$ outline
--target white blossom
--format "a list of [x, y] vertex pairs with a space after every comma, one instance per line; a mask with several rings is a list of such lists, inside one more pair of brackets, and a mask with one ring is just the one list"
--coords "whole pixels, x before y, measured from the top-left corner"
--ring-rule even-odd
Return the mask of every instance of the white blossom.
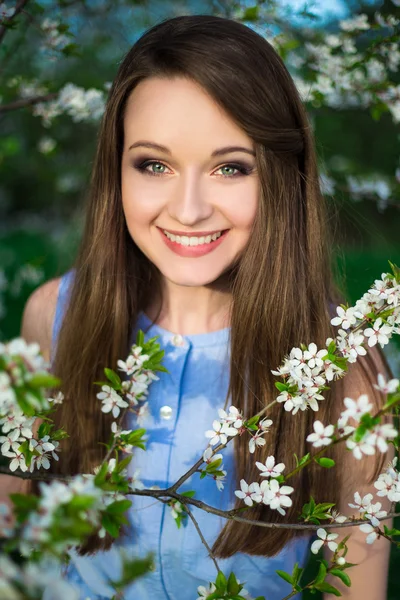
[[179, 516], [183, 511], [183, 507], [182, 503], [177, 500], [173, 500], [175, 501], [171, 501], [170, 506], [171, 510], [171, 514], [174, 519], [177, 519]]
[[365, 514], [365, 518], [369, 519], [373, 526], [378, 527], [380, 523], [379, 519], [387, 516], [387, 511], [381, 509], [382, 506], [380, 502], [374, 503], [367, 507]]
[[364, 394], [361, 394], [356, 401], [348, 397], [344, 397], [344, 403], [346, 410], [341, 413], [340, 418], [342, 419], [343, 423], [347, 424], [348, 419], [352, 418], [358, 423], [363, 415], [369, 412], [374, 406], [369, 402], [368, 395]]
[[312, 442], [313, 447], [320, 447], [325, 445], [329, 445], [332, 441], [331, 437], [334, 432], [334, 425], [329, 425], [325, 427], [322, 422], [317, 420], [313, 423], [314, 433], [309, 434], [306, 439], [306, 441]]
[[334, 540], [337, 539], [339, 534], [333, 533], [328, 534], [326, 530], [320, 527], [316, 532], [319, 539], [314, 541], [311, 546], [311, 551], [316, 555], [322, 546], [328, 546], [329, 549], [334, 552], [337, 549], [338, 545]]
[[368, 15], [363, 13], [347, 20], [343, 20], [339, 21], [339, 25], [342, 30], [347, 32], [351, 32], [355, 30], [366, 30], [370, 29], [370, 25], [368, 22]]
[[3, 455], [12, 459], [9, 465], [9, 470], [14, 471], [20, 468], [24, 472], [28, 470], [26, 463], [24, 454], [18, 450], [20, 443], [14, 441], [11, 445], [11, 450], [3, 452]]
[[253, 506], [253, 501], [260, 502], [262, 497], [260, 490], [260, 486], [257, 482], [253, 482], [249, 486], [243, 478], [240, 482], [241, 489], [234, 492], [237, 497], [244, 500], [245, 504], [249, 506]]
[[378, 343], [383, 347], [385, 345], [389, 343], [389, 336], [392, 332], [392, 328], [389, 326], [383, 323], [380, 317], [374, 323], [372, 328], [368, 328], [364, 330], [364, 335], [369, 338], [368, 343], [369, 346], [372, 347]]
[[271, 419], [265, 418], [259, 422], [258, 427], [263, 431], [267, 431], [271, 426], [273, 423], [273, 421]]
[[346, 357], [350, 363], [356, 362], [359, 355], [366, 355], [367, 352], [364, 346], [362, 345], [364, 341], [364, 336], [359, 332], [355, 333], [351, 332], [349, 333], [339, 328], [337, 340], [338, 347], [344, 357]]
[[321, 359], [327, 354], [327, 350], [325, 349], [318, 350], [318, 349], [315, 343], [311, 343], [306, 351], [304, 351], [304, 357], [308, 365], [311, 369], [315, 367], [321, 367], [324, 361]]
[[287, 496], [294, 491], [293, 487], [285, 485], [280, 486], [279, 482], [275, 478], [270, 480], [264, 480], [260, 485], [260, 490], [263, 495], [263, 503], [270, 506], [271, 509], [276, 509], [281, 514], [285, 516], [286, 512], [283, 507], [290, 507], [292, 504], [292, 499]]
[[373, 496], [370, 492], [363, 497], [360, 496], [359, 492], [355, 492], [354, 495], [354, 504], [352, 503], [347, 504], [352, 508], [356, 509], [362, 514], [366, 512], [370, 506], [373, 498]]
[[210, 582], [210, 586], [206, 588], [205, 586], [199, 586], [197, 589], [198, 596], [197, 600], [202, 600], [206, 599], [209, 595], [215, 592], [216, 588], [214, 583]]
[[378, 379], [378, 384], [374, 384], [374, 388], [378, 389], [380, 391], [385, 395], [394, 393], [397, 389], [399, 386], [399, 379], [392, 379], [388, 381], [386, 381], [384, 377], [380, 372], [378, 375], [377, 381]]
[[117, 418], [120, 413], [120, 408], [123, 408], [129, 406], [127, 402], [121, 398], [121, 397], [114, 389], [107, 385], [103, 385], [100, 392], [96, 395], [102, 402], [103, 405], [101, 409], [103, 413], [107, 413], [111, 411], [114, 418]]
[[265, 434], [259, 430], [253, 435], [252, 435], [250, 440], [249, 441], [249, 452], [253, 454], [255, 451], [256, 447], [261, 447], [265, 445], [266, 443], [265, 439], [262, 436]]
[[285, 468], [285, 464], [281, 463], [275, 464], [275, 457], [271, 455], [266, 458], [265, 464], [258, 462], [255, 463], [258, 469], [261, 471], [260, 476], [263, 477], [276, 477], [280, 476], [283, 472]]
[[372, 544], [377, 538], [378, 537], [378, 533], [376, 532], [375, 527], [368, 523], [364, 524], [359, 525], [359, 529], [364, 533], [368, 533], [366, 540], [367, 544]]
[[0, 21], [4, 19], [10, 18], [14, 13], [15, 11], [15, 7], [6, 7], [8, 6], [4, 3], [1, 3], [0, 6]]
[[139, 478], [140, 469], [136, 469], [133, 474], [128, 479], [130, 486], [131, 490], [141, 490], [145, 488], [145, 487], [143, 483]]
[[397, 471], [392, 471], [388, 469], [386, 472], [380, 474], [378, 478], [374, 483], [374, 487], [378, 490], [376, 494], [381, 497], [387, 496], [390, 502], [400, 502], [400, 484], [399, 475]]
[[388, 449], [387, 439], [391, 439], [395, 438], [398, 434], [397, 430], [393, 426], [392, 424], [388, 423], [386, 424], [379, 424], [375, 425], [372, 429], [367, 432], [363, 439], [368, 444], [372, 446], [376, 446], [382, 452], [386, 452]]
[[236, 407], [230, 405], [228, 413], [222, 409], [218, 409], [218, 413], [222, 424], [227, 424], [228, 426], [232, 426], [238, 429], [242, 427], [243, 422], [243, 418], [241, 414]]
[[339, 305], [336, 310], [338, 316], [331, 319], [331, 324], [336, 326], [340, 326], [344, 329], [348, 329], [356, 323], [356, 317], [353, 312], [355, 312], [353, 307], [345, 309]]
[[203, 455], [203, 461], [209, 464], [223, 458], [222, 454], [214, 454], [213, 450], [209, 445], [204, 452]]
[[368, 441], [364, 438], [358, 442], [356, 442], [350, 438], [346, 440], [346, 445], [348, 449], [352, 451], [353, 455], [357, 460], [361, 460], [363, 454], [367, 455], [371, 455], [375, 454], [375, 448], [374, 444], [368, 443]]

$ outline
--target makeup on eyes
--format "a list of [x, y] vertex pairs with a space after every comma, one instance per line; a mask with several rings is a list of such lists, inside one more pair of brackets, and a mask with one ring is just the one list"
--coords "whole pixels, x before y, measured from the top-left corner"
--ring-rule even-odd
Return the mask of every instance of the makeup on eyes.
[[[246, 163], [238, 161], [233, 161], [231, 162], [227, 162], [219, 166], [215, 167], [214, 171], [217, 171], [226, 167], [236, 169], [236, 173], [232, 175], [219, 175], [226, 179], [239, 177], [242, 175], [250, 175], [253, 171], [255, 167]], [[132, 166], [141, 173], [150, 175], [151, 176], [161, 176], [168, 173], [161, 172], [161, 173], [152, 172], [146, 168], [153, 164], [162, 165], [168, 169], [167, 165], [162, 161], [145, 157], [139, 157], [131, 162]]]

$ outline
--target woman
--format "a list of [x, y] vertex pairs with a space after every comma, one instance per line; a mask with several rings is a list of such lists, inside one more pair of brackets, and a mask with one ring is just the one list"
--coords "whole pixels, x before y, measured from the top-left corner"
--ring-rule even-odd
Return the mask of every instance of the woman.
[[[298, 92], [281, 59], [266, 40], [246, 26], [227, 19], [200, 15], [174, 18], [156, 25], [139, 39], [123, 60], [111, 89], [100, 131], [82, 242], [70, 272], [38, 289], [28, 302], [24, 317], [25, 338], [43, 335], [32, 331], [41, 312], [55, 311], [52, 348], [54, 372], [63, 380], [65, 400], [56, 418], [70, 434], [57, 467], [61, 473], [92, 472], [102, 459], [104, 449], [98, 442], [108, 440], [112, 418], [102, 413], [93, 382], [102, 377], [104, 366], [116, 368], [117, 360], [125, 358], [139, 328], [146, 330], [148, 336], [159, 335], [168, 371], [150, 387], [149, 412], [141, 421], [149, 437], [147, 452], [137, 451], [130, 466], [132, 475], [139, 467], [143, 485], [163, 487], [177, 480], [200, 457], [208, 443], [204, 435], [221, 407], [233, 404], [248, 418], [277, 397], [272, 372], [295, 345], [314, 342], [322, 349], [328, 336], [336, 335], [330, 324], [332, 306], [341, 301], [331, 276], [331, 237], [319, 181], [313, 134]], [[167, 506], [134, 496], [129, 531], [115, 544], [124, 544], [132, 556], [154, 552], [155, 571], [137, 580], [126, 593], [126, 599], [194, 599], [197, 587], [215, 579], [215, 569], [191, 522], [178, 530]], [[288, 530], [264, 530], [193, 511], [226, 576], [232, 569], [251, 595], [265, 595], [268, 600], [278, 600], [290, 592], [290, 586], [275, 574], [276, 568], [291, 572], [295, 561], [304, 565], [311, 536]], [[248, 438], [237, 436], [224, 452], [224, 464], [228, 473], [224, 489], [219, 492], [213, 480], [192, 476], [183, 489], [196, 490], [196, 497], [222, 509], [244, 504], [232, 502], [240, 480], [259, 481], [257, 462], [272, 454], [291, 469], [294, 465], [293, 453], [303, 457], [311, 447], [304, 441], [316, 418], [311, 410], [290, 415], [278, 403], [267, 414], [273, 421], [265, 446], [248, 455]], [[366, 494], [383, 463], [373, 457], [359, 463], [340, 444], [335, 454], [343, 469], [306, 469], [291, 480], [293, 505], [287, 510], [286, 521], [296, 522], [303, 505], [312, 495], [317, 502], [332, 501], [346, 515], [355, 490]], [[111, 598], [113, 593], [105, 578], [117, 576], [118, 562], [112, 540], [94, 537], [74, 556], [65, 576], [79, 584], [83, 598]], [[349, 573], [353, 581], [351, 591], [343, 590], [343, 597], [384, 600], [389, 545], [383, 539], [367, 549], [364, 534], [352, 527], [348, 560], [361, 564]], [[345, 380], [334, 382], [316, 417], [323, 423], [336, 423], [345, 395], [356, 397], [365, 391], [378, 404], [371, 382], [387, 367], [376, 350], [350, 368]], [[262, 504], [248, 514], [256, 520], [281, 521], [283, 517]], [[125, 426], [136, 427], [138, 418], [131, 414]]]

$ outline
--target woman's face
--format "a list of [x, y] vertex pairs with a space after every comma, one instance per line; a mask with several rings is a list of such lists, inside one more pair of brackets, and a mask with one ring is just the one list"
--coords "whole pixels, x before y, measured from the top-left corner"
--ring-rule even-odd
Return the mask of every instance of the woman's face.
[[[217, 280], [241, 254], [248, 240], [256, 213], [259, 189], [258, 176], [256, 172], [254, 145], [252, 141], [196, 82], [180, 78], [150, 78], [143, 81], [134, 89], [127, 103], [124, 125], [124, 145], [121, 170], [122, 202], [128, 229], [135, 243], [167, 280], [181, 286], [204, 286]], [[215, 242], [211, 237], [222, 233]]]

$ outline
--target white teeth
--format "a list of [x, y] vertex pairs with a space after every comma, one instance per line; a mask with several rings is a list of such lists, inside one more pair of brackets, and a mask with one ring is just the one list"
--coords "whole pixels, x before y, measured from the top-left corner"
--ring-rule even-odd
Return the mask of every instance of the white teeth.
[[172, 241], [176, 243], [180, 244], [184, 246], [196, 246], [200, 244], [207, 244], [218, 239], [222, 234], [222, 232], [218, 232], [211, 235], [198, 237], [196, 236], [180, 236], [172, 234], [165, 230], [162, 232]]

